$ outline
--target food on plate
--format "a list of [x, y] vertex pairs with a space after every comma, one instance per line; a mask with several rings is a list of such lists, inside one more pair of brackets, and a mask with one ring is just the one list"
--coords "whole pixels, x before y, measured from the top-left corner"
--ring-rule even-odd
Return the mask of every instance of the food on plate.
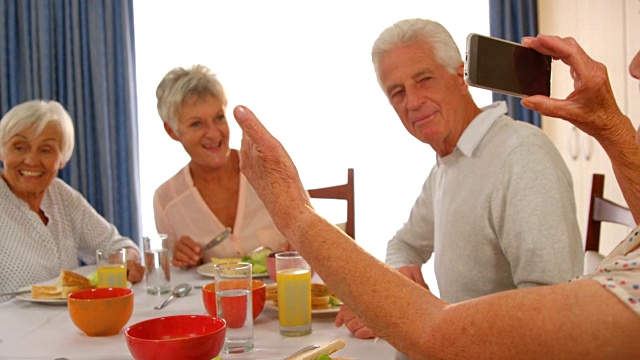
[[331, 294], [330, 293], [327, 286], [323, 284], [313, 283], [311, 285], [312, 305], [312, 309], [318, 310], [323, 309], [331, 309], [330, 298]]
[[77, 291], [96, 287], [91, 285], [90, 280], [86, 277], [72, 271], [63, 269], [57, 281], [54, 285], [33, 285], [31, 291], [31, 295], [33, 299], [66, 299], [69, 294]]
[[331, 357], [328, 355], [324, 354], [314, 359], [317, 360], [352, 360], [356, 359], [352, 357], [341, 357], [337, 358], [335, 357]]
[[211, 263], [214, 265], [223, 263], [238, 262], [247, 262], [252, 264], [252, 274], [267, 274], [266, 257], [272, 251], [270, 250], [268, 251], [259, 251], [255, 253], [250, 256], [245, 256], [241, 258], [221, 258], [211, 257]]
[[224, 263], [239, 262], [243, 259], [239, 258], [221, 258], [211, 257], [210, 259], [212, 264], [215, 265]]
[[[311, 290], [312, 310], [323, 310], [330, 309], [337, 306], [341, 306], [342, 302], [329, 291], [328, 287], [325, 284], [313, 283], [311, 285]], [[274, 283], [266, 285], [266, 299], [267, 301], [271, 300], [277, 307], [277, 283]]]
[[267, 273], [266, 259], [271, 250], [267, 251], [259, 251], [255, 253], [250, 256], [246, 256], [242, 258], [242, 262], [248, 262], [252, 264], [252, 274], [263, 274]]
[[277, 283], [271, 283], [266, 285], [266, 300], [269, 301], [277, 301]]
[[91, 285], [97, 287], [98, 285], [98, 276], [97, 272], [93, 272], [89, 274], [88, 273], [87, 277], [90, 281]]
[[337, 339], [320, 347], [303, 353], [290, 358], [290, 360], [324, 360], [328, 359], [337, 360], [341, 360], [354, 359], [352, 358], [342, 358], [330, 357], [330, 355], [345, 347], [346, 345], [343, 339]]

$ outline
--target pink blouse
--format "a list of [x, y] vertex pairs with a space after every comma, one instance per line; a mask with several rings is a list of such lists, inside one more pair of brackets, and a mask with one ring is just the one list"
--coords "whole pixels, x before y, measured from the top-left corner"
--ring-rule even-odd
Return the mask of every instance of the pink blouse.
[[[207, 205], [195, 186], [187, 165], [158, 188], [154, 195], [154, 212], [157, 231], [168, 236], [171, 243], [177, 240], [184, 234], [203, 246], [226, 228]], [[218, 257], [222, 258], [239, 257], [246, 255], [259, 246], [268, 246], [275, 250], [281, 250], [286, 242], [284, 237], [277, 229], [263, 204], [243, 174], [240, 174], [240, 186], [238, 204], [235, 223], [232, 228], [232, 233], [219, 245], [205, 253], [204, 261], [208, 262], [210, 257]]]

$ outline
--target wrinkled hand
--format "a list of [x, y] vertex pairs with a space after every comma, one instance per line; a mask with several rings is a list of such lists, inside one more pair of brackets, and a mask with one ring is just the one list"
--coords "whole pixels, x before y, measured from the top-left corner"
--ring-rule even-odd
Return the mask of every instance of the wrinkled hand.
[[189, 268], [198, 265], [202, 262], [203, 256], [200, 254], [201, 246], [188, 236], [181, 236], [178, 241], [174, 245], [174, 253], [172, 261], [173, 265], [177, 267], [184, 267]]
[[234, 110], [234, 115], [243, 132], [240, 154], [240, 168], [255, 190], [266, 207], [279, 230], [285, 235], [287, 227], [295, 224], [295, 220], [304, 207], [311, 207], [301, 182], [295, 165], [284, 148], [278, 140], [272, 136], [249, 109], [243, 106], [237, 106]]
[[350, 331], [357, 337], [363, 339], [367, 339], [376, 337], [376, 335], [371, 329], [367, 327], [354, 315], [351, 312], [344, 304], [339, 311], [337, 315], [334, 323], [336, 327], [340, 327], [344, 324], [347, 328]]
[[425, 281], [422, 274], [420, 267], [415, 265], [406, 265], [408, 266], [403, 266], [398, 269], [398, 271], [416, 283], [420, 285], [428, 290], [428, 286]]
[[145, 271], [145, 267], [141, 265], [140, 254], [137, 248], [130, 247], [125, 247], [126, 255], [127, 277], [128, 281], [134, 284], [139, 282], [143, 279]]
[[621, 112], [616, 102], [610, 83], [606, 67], [602, 64], [590, 58], [573, 38], [562, 38], [555, 36], [539, 35], [535, 37], [524, 37], [522, 43], [526, 46], [560, 60], [569, 66], [571, 75], [574, 81], [574, 90], [564, 100], [538, 95], [525, 98], [520, 102], [524, 107], [535, 110], [541, 114], [567, 120], [586, 133], [595, 137], [600, 141], [604, 140], [615, 139], [621, 131], [628, 131], [629, 120]]
[[143, 279], [145, 271], [145, 267], [141, 265], [140, 261], [131, 260], [127, 260], [127, 279], [133, 284], [140, 282]]

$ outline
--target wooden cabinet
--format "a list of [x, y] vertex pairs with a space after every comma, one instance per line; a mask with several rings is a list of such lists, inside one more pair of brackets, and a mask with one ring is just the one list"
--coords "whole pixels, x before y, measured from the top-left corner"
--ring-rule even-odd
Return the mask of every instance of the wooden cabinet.
[[[592, 58], [606, 65], [615, 96], [622, 111], [632, 116], [636, 121], [640, 120], [638, 82], [630, 78], [627, 68], [630, 60], [640, 47], [639, 0], [538, 0], [539, 33], [575, 38]], [[621, 204], [625, 203], [611, 167], [609, 159], [597, 141], [563, 120], [553, 118], [543, 117], [542, 128], [557, 146], [569, 168], [573, 176], [578, 218], [583, 235], [585, 233], [591, 183], [591, 175], [596, 172], [605, 174], [605, 196]], [[552, 97], [565, 98], [573, 89], [573, 80], [566, 65], [560, 61], [554, 61], [552, 69]], [[603, 226], [603, 234], [600, 252], [607, 253], [630, 231], [626, 227], [615, 225]], [[634, 108], [630, 110], [631, 99], [635, 99]], [[635, 51], [630, 54], [630, 47]]]

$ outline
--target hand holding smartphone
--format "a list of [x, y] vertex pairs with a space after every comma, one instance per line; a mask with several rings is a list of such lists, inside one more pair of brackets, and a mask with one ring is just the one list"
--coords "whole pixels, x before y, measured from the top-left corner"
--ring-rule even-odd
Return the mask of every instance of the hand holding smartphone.
[[516, 43], [496, 38], [484, 36], [477, 34], [470, 34], [467, 38], [467, 49], [465, 61], [465, 80], [468, 85], [518, 97], [523, 97], [535, 95], [550, 96], [551, 66], [551, 57]]

